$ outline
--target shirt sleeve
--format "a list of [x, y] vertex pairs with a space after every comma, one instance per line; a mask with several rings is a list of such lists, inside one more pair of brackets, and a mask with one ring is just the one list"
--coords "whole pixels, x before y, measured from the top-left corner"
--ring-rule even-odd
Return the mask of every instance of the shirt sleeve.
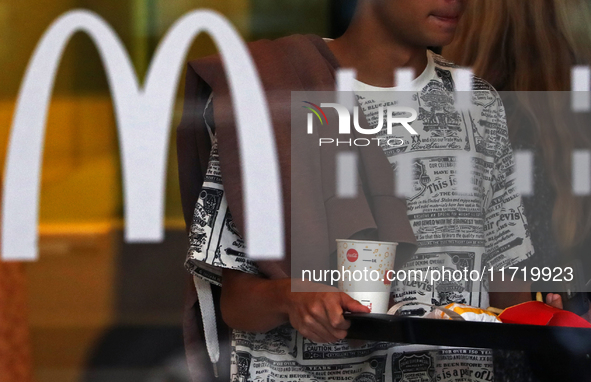
[[189, 234], [189, 246], [185, 263], [185, 267], [190, 273], [218, 286], [222, 285], [222, 269], [224, 268], [236, 270], [252, 274], [261, 274], [255, 262], [246, 257], [246, 250], [244, 240], [234, 224], [224, 193], [217, 146], [217, 142], [211, 120], [206, 117], [211, 99], [211, 95], [204, 116], [206, 125], [209, 131], [212, 142], [212, 146], [207, 171], [205, 175], [203, 186], [195, 207]]
[[522, 199], [516, 188], [516, 180], [515, 161], [512, 148], [509, 139], [504, 107], [501, 98], [495, 93], [497, 105], [496, 112], [490, 116], [489, 126], [497, 126], [492, 137], [496, 142], [496, 152], [494, 165], [491, 176], [491, 190], [488, 196], [485, 219], [485, 255], [483, 259], [483, 266], [497, 270], [515, 265], [533, 256], [534, 252], [526, 219], [523, 209]]

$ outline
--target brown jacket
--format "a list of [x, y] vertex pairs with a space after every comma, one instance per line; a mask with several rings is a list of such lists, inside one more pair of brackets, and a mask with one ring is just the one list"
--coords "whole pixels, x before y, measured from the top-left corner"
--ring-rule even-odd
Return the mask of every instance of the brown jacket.
[[[381, 148], [375, 144], [362, 148], [331, 145], [312, 145], [292, 134], [291, 119], [291, 91], [333, 91], [335, 87], [335, 71], [340, 65], [324, 41], [320, 37], [295, 35], [274, 41], [262, 40], [248, 45], [260, 75], [269, 105], [279, 154], [286, 233], [286, 256], [282, 262], [258, 262], [261, 271], [269, 278], [299, 277], [302, 269], [330, 269], [329, 254], [336, 250], [335, 239], [348, 238], [359, 232], [373, 232], [372, 238], [400, 243], [397, 252], [397, 264], [404, 263], [416, 248], [415, 239], [407, 217], [405, 202], [394, 195], [393, 171]], [[177, 130], [179, 172], [184, 215], [188, 229], [208, 164], [211, 144], [203, 119], [204, 106], [211, 91], [215, 94], [213, 106], [221, 169], [227, 201], [238, 229], [242, 231], [244, 221], [240, 170], [236, 131], [227, 82], [219, 57], [215, 56], [190, 62], [187, 73], [183, 119]], [[361, 193], [354, 199], [340, 199], [335, 197], [335, 160], [337, 151], [356, 150], [360, 158], [359, 175]], [[194, 363], [191, 359], [199, 342], [200, 320], [195, 291], [191, 287], [187, 298], [185, 321], [185, 336], [190, 368]], [[323, 137], [337, 137], [337, 128], [326, 126], [322, 131]], [[336, 120], [336, 116], [329, 115], [329, 120]], [[362, 127], [368, 124], [361, 118]], [[219, 326], [224, 324], [218, 319]]]

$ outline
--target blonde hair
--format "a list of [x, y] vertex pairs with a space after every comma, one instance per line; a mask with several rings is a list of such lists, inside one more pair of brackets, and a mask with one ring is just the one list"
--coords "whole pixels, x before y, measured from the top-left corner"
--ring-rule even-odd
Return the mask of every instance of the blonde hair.
[[[472, 67], [476, 75], [488, 81], [499, 91], [569, 91], [571, 86], [571, 66], [580, 64], [591, 65], [591, 2], [587, 0], [470, 0], [453, 43], [444, 49], [443, 55], [460, 65]], [[557, 238], [563, 249], [568, 250], [581, 243], [591, 231], [591, 203], [589, 197], [574, 197], [571, 188], [571, 152], [577, 148], [588, 148], [591, 141], [589, 134], [580, 123], [570, 124], [557, 118], [559, 110], [564, 110], [569, 107], [560, 97], [547, 97], [546, 104], [536, 103], [523, 94], [516, 93], [520, 106], [519, 112], [529, 120], [534, 129], [535, 145], [540, 148], [548, 179], [556, 194], [552, 217], [552, 225]], [[510, 119], [509, 132], [512, 139], [523, 132], [527, 123], [512, 123]]]

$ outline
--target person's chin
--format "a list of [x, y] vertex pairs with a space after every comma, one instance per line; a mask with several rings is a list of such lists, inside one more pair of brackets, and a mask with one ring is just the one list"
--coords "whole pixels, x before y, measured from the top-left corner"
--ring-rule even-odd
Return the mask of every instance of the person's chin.
[[453, 41], [455, 35], [455, 31], [453, 32], [444, 32], [446, 33], [439, 32], [430, 34], [429, 39], [428, 37], [429, 42], [428, 46], [445, 46], [449, 44]]

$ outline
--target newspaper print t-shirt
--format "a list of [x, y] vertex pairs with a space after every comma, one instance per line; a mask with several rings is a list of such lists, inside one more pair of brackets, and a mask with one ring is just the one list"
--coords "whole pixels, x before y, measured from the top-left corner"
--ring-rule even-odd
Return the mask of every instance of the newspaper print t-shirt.
[[[408, 215], [420, 246], [417, 252], [406, 265], [406, 270], [442, 267], [452, 270], [480, 270], [484, 267], [499, 268], [517, 263], [533, 254], [525, 222], [522, 218], [521, 198], [514, 191], [513, 157], [508, 140], [503, 108], [499, 97], [489, 85], [477, 78], [471, 107], [466, 111], [458, 111], [454, 105], [454, 67], [429, 51], [427, 68], [412, 84], [414, 105], [404, 102], [419, 111], [419, 119], [411, 124], [420, 136], [412, 138], [403, 127], [393, 130], [393, 137], [403, 139], [406, 144], [393, 150], [383, 147], [395, 172], [399, 158], [411, 159], [414, 177], [413, 192], [407, 199]], [[385, 342], [369, 342], [354, 348], [345, 340], [330, 344], [313, 343], [287, 324], [263, 334], [232, 330], [231, 381], [290, 381], [297, 382], [342, 381], [368, 382], [431, 381], [493, 381], [492, 351], [488, 349], [471, 349], [398, 344]], [[235, 228], [225, 200], [214, 135], [212, 131], [213, 146], [203, 190], [197, 203], [190, 235], [190, 247], [185, 265], [191, 273], [218, 285], [222, 284], [221, 267], [257, 274], [257, 265], [245, 257], [246, 249], [239, 233]], [[488, 295], [484, 282], [471, 283], [462, 281], [433, 283], [407, 282], [392, 284], [396, 302], [405, 300], [440, 305], [457, 302], [483, 307], [488, 307]], [[377, 126], [379, 105], [397, 104], [396, 94], [388, 92], [375, 96], [377, 89], [358, 82], [356, 88], [358, 101], [371, 125]], [[468, 155], [473, 166], [472, 175], [473, 193], [458, 195], [455, 182], [455, 159], [458, 154]], [[415, 304], [404, 307], [403, 314], [423, 316], [429, 312], [427, 306]], [[380, 136], [386, 138], [385, 130]]]
[[196, 205], [190, 230], [189, 243], [189, 254], [185, 266], [191, 273], [205, 279], [213, 284], [221, 286], [221, 268], [227, 268], [254, 274], [259, 274], [256, 264], [245, 255], [245, 244], [234, 223], [227, 204], [221, 179], [217, 147], [217, 143], [214, 141], [203, 186]]
[[[470, 109], [459, 110], [455, 104], [454, 66], [430, 51], [427, 69], [411, 86], [418, 91], [394, 92], [356, 82], [357, 100], [363, 110], [371, 127], [377, 126], [379, 119], [379, 106], [383, 106], [384, 120], [386, 120], [386, 106], [406, 106], [418, 110], [418, 119], [410, 124], [419, 135], [413, 136], [401, 125], [395, 125], [390, 136], [384, 128], [377, 136], [395, 172], [400, 160], [410, 163], [413, 176], [412, 191], [407, 196], [408, 216], [420, 248], [405, 266], [406, 270], [436, 270], [462, 271], [461, 281], [447, 280], [438, 282], [433, 280], [394, 282], [395, 301], [414, 301], [437, 305], [459, 303], [487, 308], [489, 304], [486, 282], [472, 281], [467, 275], [475, 269], [479, 275], [488, 275], [488, 270], [511, 266], [534, 255], [520, 197], [516, 191], [513, 153], [509, 142], [504, 110], [501, 99], [493, 88], [483, 80], [475, 77]], [[469, 172], [470, 190], [458, 191], [458, 164], [460, 160], [467, 165], [463, 173]], [[410, 304], [403, 308], [403, 314], [421, 316], [427, 313], [424, 306]], [[397, 147], [388, 146], [386, 142], [395, 140]]]
[[202, 188], [194, 210], [189, 237], [189, 247], [185, 267], [190, 273], [218, 286], [222, 285], [222, 269], [227, 268], [253, 274], [259, 274], [256, 264], [245, 255], [245, 244], [233, 221], [224, 193], [214, 124], [210, 119], [212, 115], [210, 106], [214, 95], [210, 95], [205, 110], [203, 118], [211, 140], [212, 146]]
[[[472, 270], [486, 276], [491, 268], [495, 270], [515, 265], [534, 254], [520, 196], [516, 191], [513, 153], [509, 142], [504, 109], [500, 98], [491, 85], [475, 77], [470, 107], [461, 111], [455, 104], [455, 66], [430, 51], [427, 69], [412, 83], [411, 90], [402, 94], [356, 82], [357, 99], [371, 127], [377, 126], [380, 119], [379, 111], [381, 105], [385, 114], [387, 106], [409, 106], [418, 111], [418, 119], [411, 124], [418, 135], [413, 137], [403, 126], [395, 127], [390, 136], [384, 128], [377, 136], [383, 144], [394, 138], [400, 145], [396, 147], [381, 145], [394, 170], [403, 162], [412, 167], [412, 191], [407, 196], [407, 213], [420, 248], [405, 265], [405, 269], [427, 272], [431, 269], [462, 272], [462, 280], [414, 280], [396, 281], [393, 285], [394, 300], [416, 302], [405, 306], [402, 315], [423, 316], [429, 313], [428, 304], [443, 306], [454, 302], [485, 308], [489, 306], [487, 279], [472, 281], [468, 276]], [[402, 345], [393, 349], [392, 378], [396, 381], [413, 379], [428, 381], [426, 364], [435, 365], [438, 381], [493, 381], [492, 354], [488, 349], [431, 348], [408, 345]], [[468, 164], [470, 190], [458, 190], [458, 160]]]

